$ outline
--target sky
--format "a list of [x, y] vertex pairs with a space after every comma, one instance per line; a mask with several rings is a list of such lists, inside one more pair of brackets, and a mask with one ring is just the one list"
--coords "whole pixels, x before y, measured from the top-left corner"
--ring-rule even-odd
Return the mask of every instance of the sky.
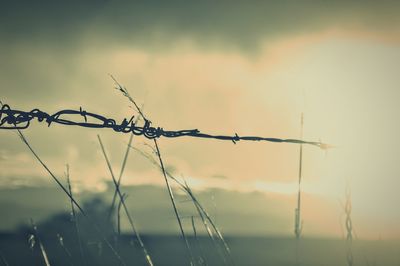
[[[109, 74], [114, 75], [131, 93], [155, 126], [173, 130], [195, 128], [211, 134], [233, 134], [285, 138], [300, 138], [300, 115], [304, 112], [304, 139], [330, 143], [336, 147], [327, 151], [304, 145], [303, 186], [305, 198], [309, 198], [304, 205], [304, 234], [341, 237], [341, 222], [346, 183], [350, 185], [352, 192], [354, 224], [361, 238], [400, 238], [400, 231], [397, 226], [400, 216], [395, 204], [400, 200], [398, 192], [400, 168], [397, 158], [400, 110], [398, 106], [400, 77], [400, 4], [394, 1], [271, 1], [256, 2], [206, 1], [197, 2], [153, 1], [125, 3], [110, 1], [56, 3], [52, 2], [13, 1], [0, 5], [0, 100], [17, 109], [28, 110], [39, 108], [50, 113], [63, 109], [84, 109], [118, 119], [131, 116], [134, 112], [128, 101], [116, 90]], [[217, 190], [238, 198], [251, 198], [254, 194], [263, 196], [255, 202], [268, 205], [272, 212], [262, 213], [250, 199], [248, 206], [237, 205], [232, 211], [243, 216], [250, 211], [264, 218], [267, 213], [281, 218], [285, 225], [279, 228], [280, 222], [251, 232], [269, 234], [286, 232], [293, 220], [297, 183], [299, 146], [291, 144], [231, 142], [183, 138], [179, 139], [160, 139], [161, 152], [168, 168], [178, 176], [184, 176], [193, 189], [204, 194]], [[33, 123], [24, 133], [42, 158], [61, 177], [66, 163], [70, 164], [72, 179], [78, 192], [106, 190], [110, 178], [96, 139], [96, 134], [102, 135], [114, 168], [119, 170], [129, 136], [109, 131]], [[34, 159], [15, 133], [0, 129], [0, 186], [6, 191], [22, 187], [35, 187], [51, 180]], [[154, 167], [137, 153], [132, 152], [123, 182], [127, 186], [164, 185], [162, 177]], [[144, 138], [138, 137], [133, 139], [136, 147], [149, 151]], [[231, 232], [241, 229], [233, 226]]]

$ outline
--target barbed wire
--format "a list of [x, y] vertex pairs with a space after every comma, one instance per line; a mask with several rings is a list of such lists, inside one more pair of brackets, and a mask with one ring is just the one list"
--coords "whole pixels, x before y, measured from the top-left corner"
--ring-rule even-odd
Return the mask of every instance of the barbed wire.
[[[67, 109], [61, 110], [53, 114], [48, 113], [39, 109], [34, 109], [30, 111], [25, 111], [13, 109], [7, 104], [1, 104], [0, 115], [0, 129], [11, 130], [20, 130], [29, 128], [33, 119], [39, 122], [46, 123], [49, 127], [54, 124], [60, 124], [70, 126], [77, 126], [89, 128], [108, 128], [120, 133], [131, 133], [138, 136], [142, 135], [149, 139], [156, 139], [162, 137], [170, 138], [185, 137], [183, 136], [211, 139], [224, 140], [229, 140], [236, 144], [239, 141], [263, 141], [281, 143], [306, 144], [316, 146], [322, 149], [327, 149], [333, 146], [321, 142], [307, 141], [296, 139], [289, 139], [265, 137], [253, 136], [239, 136], [238, 134], [230, 135], [215, 135], [203, 133], [196, 129], [178, 130], [174, 131], [152, 126], [150, 121], [144, 118], [144, 125], [138, 125], [134, 115], [128, 119], [124, 118], [119, 124], [116, 120], [98, 114], [86, 111], [81, 108], [78, 110]], [[72, 116], [79, 119], [73, 120]]]

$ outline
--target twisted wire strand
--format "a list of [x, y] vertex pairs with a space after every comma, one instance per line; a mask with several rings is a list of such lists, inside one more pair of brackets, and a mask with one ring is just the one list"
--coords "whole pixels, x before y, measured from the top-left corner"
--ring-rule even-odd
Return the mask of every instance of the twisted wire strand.
[[[263, 141], [281, 143], [306, 144], [316, 146], [322, 149], [327, 149], [333, 146], [321, 142], [298, 140], [300, 139], [289, 139], [265, 137], [254, 136], [224, 135], [214, 135], [200, 132], [198, 129], [172, 130], [165, 130], [160, 127], [153, 127], [150, 120], [145, 119], [144, 125], [137, 125], [133, 115], [130, 119], [124, 118], [119, 124], [115, 120], [98, 114], [86, 111], [81, 108], [79, 110], [65, 109], [52, 114], [36, 109], [27, 111], [12, 109], [8, 104], [3, 104], [0, 110], [0, 129], [11, 130], [21, 130], [29, 128], [33, 119], [39, 122], [46, 123], [49, 127], [54, 124], [60, 124], [70, 126], [77, 126], [89, 128], [108, 128], [120, 133], [131, 133], [137, 136], [143, 136], [149, 139], [156, 139], [161, 137], [172, 138], [182, 137], [186, 136], [191, 137], [232, 141], [234, 143], [241, 141]], [[77, 120], [72, 120], [73, 116]]]

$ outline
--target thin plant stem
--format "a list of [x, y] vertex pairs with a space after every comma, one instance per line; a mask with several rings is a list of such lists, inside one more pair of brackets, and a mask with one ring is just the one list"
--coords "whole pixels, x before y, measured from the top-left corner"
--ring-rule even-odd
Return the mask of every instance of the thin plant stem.
[[[76, 214], [75, 207], [73, 202], [70, 198], [71, 210], [71, 212], [74, 225], [77, 238], [80, 252], [81, 258], [83, 262], [84, 265], [87, 265], [87, 261], [85, 256], [84, 254], [82, 242], [81, 235], [78, 223], [78, 218]], [[69, 169], [69, 165], [67, 163], [66, 168], [66, 173], [68, 188], [69, 194], [70, 192], [71, 197], [73, 197], [72, 187], [71, 185]]]
[[194, 237], [196, 241], [199, 251], [200, 255], [199, 256], [200, 263], [201, 265], [205, 265], [207, 264], [206, 262], [203, 254], [204, 254], [202, 247], [198, 238], [197, 231], [196, 227], [195, 222], [194, 216], [192, 214], [191, 219], [192, 227], [194, 235]]
[[353, 233], [353, 227], [351, 215], [352, 210], [351, 191], [349, 183], [348, 182], [346, 189], [346, 197], [345, 208], [344, 206], [346, 216], [345, 223], [347, 235], [346, 233], [346, 247], [347, 245], [346, 257], [347, 265], [350, 266], [354, 265], [353, 250], [352, 251]]
[[69, 198], [82, 214], [82, 215], [92, 223], [95, 230], [98, 232], [102, 239], [110, 249], [115, 256], [117, 258], [121, 265], [126, 265], [122, 258], [107, 239], [102, 231], [98, 225], [94, 220], [90, 218], [79, 204], [74, 198], [60, 181], [40, 158], [36, 152], [33, 149], [29, 143], [26, 138], [19, 129], [17, 131], [21, 139], [27, 146], [34, 156], [50, 175], [53, 179], [63, 191]]
[[[185, 234], [183, 227], [175, 201], [172, 190], [167, 177], [162, 159], [158, 145], [157, 141], [154, 137], [153, 142], [154, 140], [154, 145], [157, 151], [157, 155], [159, 159], [162, 171], [167, 188], [169, 195], [178, 224], [188, 252], [190, 257], [190, 265], [194, 265], [193, 255], [188, 241]], [[140, 108], [135, 101], [131, 96], [127, 90], [120, 84], [118, 82], [112, 75], [110, 75], [111, 77], [117, 85], [117, 89], [122, 92], [124, 96], [128, 98], [130, 102], [134, 105], [137, 111], [146, 123], [152, 123], [145, 116]]]
[[[133, 134], [131, 134], [129, 140], [128, 144], [124, 157], [121, 168], [117, 183], [118, 187], [120, 186], [121, 181], [124, 171], [128, 157], [130, 148], [128, 147], [131, 146], [133, 139]], [[115, 189], [112, 201], [109, 212], [109, 216], [110, 218], [113, 211], [117, 195], [117, 191]]]
[[[301, 218], [301, 185], [302, 179], [303, 157], [303, 144], [300, 144], [299, 149], [299, 158], [298, 179], [298, 187], [297, 202], [297, 206], [295, 210], [295, 226], [294, 230], [296, 241], [296, 264], [299, 265], [300, 263], [300, 250], [299, 252], [300, 246], [300, 239], [302, 231], [303, 222]], [[303, 140], [303, 134], [304, 116], [302, 112], [301, 117], [301, 131], [300, 140]]]
[[115, 186], [115, 190], [117, 191], [118, 195], [123, 207], [129, 222], [131, 226], [132, 230], [135, 235], [144, 254], [146, 261], [149, 266], [153, 266], [153, 263], [149, 254], [146, 249], [144, 244], [136, 227], [133, 222], [133, 220], [127, 208], [125, 203], [124, 198], [121, 192], [116, 179], [113, 172], [110, 162], [107, 155], [103, 144], [101, 139], [99, 135], [97, 135], [100, 146], [105, 159], [112, 178], [113, 182]]
[[[218, 238], [223, 245], [225, 251], [229, 258], [231, 258], [231, 254], [230, 249], [224, 238], [209, 214], [207, 213], [205, 209], [199, 201], [195, 196], [190, 188], [185, 181], [185, 184], [180, 181], [169, 172], [165, 170], [166, 175], [171, 179], [176, 182], [183, 191], [188, 194], [202, 219], [204, 225], [208, 234], [213, 242], [215, 244], [215, 239], [211, 230], [207, 222], [208, 220], [211, 225]], [[131, 148], [150, 161], [154, 165], [162, 171], [161, 165], [149, 154], [135, 147], [131, 146]], [[221, 255], [225, 263], [226, 263], [226, 259], [224, 255]], [[230, 264], [234, 265], [233, 259], [230, 259]], [[156, 153], [155, 149], [153, 153]], [[150, 145], [149, 147], [153, 149]], [[217, 250], [219, 251], [219, 247]]]
[[[120, 213], [122, 205], [122, 201], [120, 199], [118, 206], [117, 211], [118, 209], [117, 214], [117, 225], [118, 235], [120, 238], [121, 234], [121, 217]], [[123, 197], [123, 199], [126, 200], [127, 196], [124, 192]]]
[[64, 251], [68, 257], [69, 259], [69, 263], [71, 266], [75, 265], [73, 263], [73, 258], [71, 253], [67, 247], [65, 246], [64, 241], [62, 235], [58, 234], [57, 233], [57, 237], [59, 241], [59, 243], [61, 247]]
[[194, 265], [193, 253], [192, 252], [187, 238], [185, 234], [180, 216], [176, 205], [172, 189], [168, 180], [164, 165], [162, 159], [158, 145], [157, 141], [158, 140], [154, 139], [154, 144], [156, 148], [157, 153], [164, 178], [168, 191], [175, 215], [178, 222], [181, 233], [182, 236], [185, 242], [186, 247], [189, 253], [191, 260], [191, 264]]
[[41, 252], [44, 261], [46, 266], [50, 266], [50, 263], [47, 254], [40, 237], [38, 231], [37, 227], [34, 223], [33, 219], [31, 217], [31, 224], [34, 234], [34, 235], [38, 242]]
[[1, 251], [0, 250], [0, 255], [1, 261], [4, 265], [5, 266], [9, 266], [9, 264]]

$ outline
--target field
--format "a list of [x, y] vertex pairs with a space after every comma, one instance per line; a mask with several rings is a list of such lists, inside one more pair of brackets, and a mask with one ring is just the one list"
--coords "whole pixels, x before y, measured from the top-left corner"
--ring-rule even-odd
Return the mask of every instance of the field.
[[[300, 244], [301, 255], [297, 264], [296, 259], [296, 241], [291, 238], [234, 237], [225, 237], [232, 250], [232, 257], [236, 265], [260, 265], [293, 266], [297, 265], [312, 266], [322, 265], [331, 266], [346, 265], [345, 256], [345, 248], [342, 240], [328, 239], [302, 239]], [[355, 241], [354, 252], [358, 259], [355, 265], [381, 265], [390, 266], [398, 265], [399, 255], [397, 248], [400, 243], [391, 241]], [[167, 236], [147, 235], [142, 237], [151, 254], [155, 265], [185, 265], [184, 246], [179, 236]], [[0, 247], [4, 254], [8, 254], [7, 258], [9, 265], [43, 265], [43, 258], [38, 250], [30, 251], [26, 235], [1, 234]], [[79, 255], [79, 250], [76, 245], [68, 241], [64, 242], [73, 256], [72, 260], [59, 244], [55, 236], [42, 239], [48, 253], [50, 263], [57, 265], [82, 265]], [[206, 236], [199, 236], [197, 241], [193, 237], [189, 237], [191, 243], [195, 243], [197, 254], [199, 254], [198, 243], [205, 258], [205, 265], [223, 265], [215, 250]], [[132, 249], [129, 236], [123, 235], [120, 240], [118, 248], [122, 256], [133, 265], [146, 265], [142, 257], [139, 249]], [[114, 265], [115, 263], [107, 250], [103, 250], [100, 255], [96, 245], [87, 250], [87, 258], [91, 258], [88, 265]]]

